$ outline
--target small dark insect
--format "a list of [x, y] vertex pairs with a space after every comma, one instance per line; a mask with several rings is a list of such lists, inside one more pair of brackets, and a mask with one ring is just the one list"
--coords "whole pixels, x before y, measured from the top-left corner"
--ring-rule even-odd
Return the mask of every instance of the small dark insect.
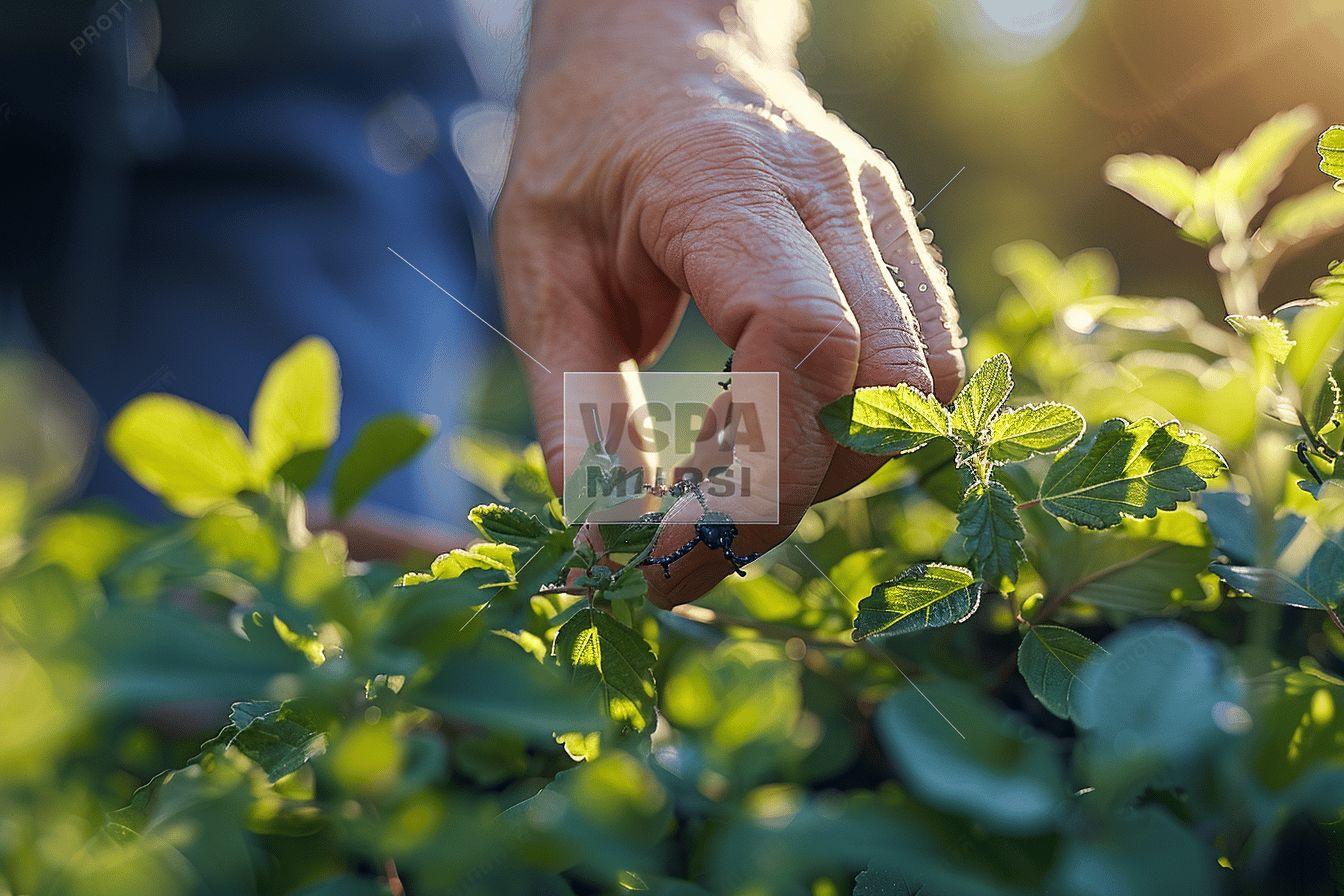
[[[723, 368], [723, 373], [731, 373], [734, 353], [730, 352]], [[730, 387], [732, 382], [731, 377], [727, 377], [724, 381], [719, 381], [718, 384], [726, 392]]]
[[[694, 537], [684, 545], [665, 555], [648, 557], [642, 565], [658, 565], [662, 567], [665, 578], [670, 578], [670, 565], [692, 551], [696, 545], [702, 543], [711, 550], [721, 550], [739, 576], [745, 576], [744, 566], [762, 556], [761, 551], [740, 556], [732, 550], [732, 543], [740, 531], [729, 515], [723, 512], [710, 510], [702, 492], [693, 480], [682, 480], [664, 492], [679, 497], [688, 493], [693, 494], [702, 509], [702, 515], [696, 523]], [[662, 514], [646, 514], [640, 522], [661, 522]]]

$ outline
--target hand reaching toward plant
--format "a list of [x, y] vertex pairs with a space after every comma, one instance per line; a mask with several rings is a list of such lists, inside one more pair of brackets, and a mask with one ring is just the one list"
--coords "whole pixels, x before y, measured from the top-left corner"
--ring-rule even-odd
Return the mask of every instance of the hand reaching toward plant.
[[[743, 527], [741, 552], [763, 551], [786, 539], [811, 504], [838, 494], [868, 477], [883, 461], [838, 448], [816, 420], [821, 407], [859, 386], [907, 384], [947, 402], [963, 378], [962, 341], [952, 295], [935, 249], [921, 238], [910, 199], [893, 165], [821, 106], [794, 72], [789, 61], [802, 15], [794, 1], [743, 3], [739, 17], [717, 0], [545, 0], [537, 5], [514, 156], [496, 219], [506, 318], [515, 340], [541, 364], [524, 359], [550, 477], [558, 490], [563, 483], [563, 371], [616, 370], [623, 362], [650, 363], [670, 340], [690, 295], [719, 338], [734, 349], [734, 370], [780, 373], [780, 525]], [[693, 552], [676, 565], [668, 582], [656, 569], [649, 574], [652, 600], [666, 606], [696, 599], [732, 569], [721, 553]]]

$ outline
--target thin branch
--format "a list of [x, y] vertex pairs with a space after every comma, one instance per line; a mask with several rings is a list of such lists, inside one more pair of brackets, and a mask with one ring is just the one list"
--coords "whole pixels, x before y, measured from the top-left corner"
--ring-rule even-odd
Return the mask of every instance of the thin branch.
[[1080, 579], [1057, 593], [1041, 605], [1040, 609], [1032, 614], [1029, 625], [1039, 625], [1044, 623], [1068, 600], [1077, 592], [1107, 576], [1142, 562], [1172, 547], [1175, 543], [1163, 543], [1139, 554], [1101, 569]]

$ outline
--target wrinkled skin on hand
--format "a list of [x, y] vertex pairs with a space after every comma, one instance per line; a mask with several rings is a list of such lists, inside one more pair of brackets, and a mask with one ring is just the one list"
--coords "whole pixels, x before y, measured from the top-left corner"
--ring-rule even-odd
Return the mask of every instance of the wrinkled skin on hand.
[[[689, 295], [718, 336], [734, 350], [734, 371], [778, 371], [780, 388], [780, 524], [744, 526], [736, 546], [743, 552], [767, 550], [787, 538], [811, 504], [841, 493], [869, 476], [883, 461], [839, 449], [816, 421], [820, 407], [862, 385], [907, 383], [949, 401], [963, 377], [962, 338], [950, 289], [934, 248], [921, 237], [908, 194], [892, 164], [823, 108], [788, 65], [793, 35], [771, 38], [730, 16], [720, 19], [717, 3], [631, 0], [544, 0], [537, 7], [514, 154], [496, 218], [496, 241], [510, 336], [546, 367], [522, 357], [552, 482], [561, 488], [563, 370], [612, 370], [631, 359], [644, 366], [656, 358], [675, 332]], [[656, 568], [649, 573], [651, 600], [666, 607], [696, 599], [732, 570], [720, 552], [696, 551], [678, 561], [667, 582]], [[789, 2], [759, 2], [780, 26], [795, 11]], [[689, 527], [671, 527], [658, 544], [678, 545], [689, 538]]]

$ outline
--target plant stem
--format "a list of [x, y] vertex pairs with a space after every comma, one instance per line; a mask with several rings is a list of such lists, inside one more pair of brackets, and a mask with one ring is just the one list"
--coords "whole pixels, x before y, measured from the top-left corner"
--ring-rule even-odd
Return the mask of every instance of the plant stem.
[[1033, 613], [1029, 624], [1034, 625], [1042, 624], [1070, 598], [1081, 589], [1111, 574], [1142, 562], [1174, 546], [1173, 544], [1164, 542], [1139, 554], [1098, 570], [1089, 575], [1085, 576], [1058, 592], [1041, 605], [1040, 609]]

